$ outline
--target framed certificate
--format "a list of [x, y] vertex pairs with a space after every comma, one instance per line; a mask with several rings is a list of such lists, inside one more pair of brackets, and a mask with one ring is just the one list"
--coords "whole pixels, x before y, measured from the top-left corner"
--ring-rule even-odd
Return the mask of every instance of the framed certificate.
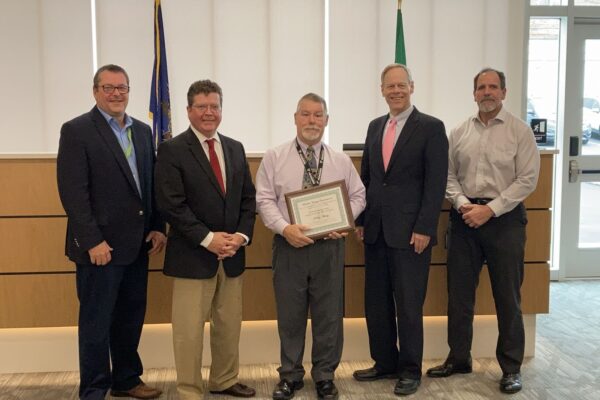
[[305, 235], [313, 239], [319, 239], [325, 237], [331, 232], [346, 232], [354, 229], [354, 221], [351, 209], [346, 185], [344, 180], [337, 181], [306, 189], [292, 192], [285, 194], [291, 224], [301, 224], [309, 226], [308, 230], [304, 231]]

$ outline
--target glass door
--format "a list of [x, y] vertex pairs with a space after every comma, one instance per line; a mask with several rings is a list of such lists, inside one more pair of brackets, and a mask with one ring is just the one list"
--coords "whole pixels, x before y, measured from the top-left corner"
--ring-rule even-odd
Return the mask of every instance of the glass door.
[[600, 19], [586, 18], [575, 18], [572, 34], [568, 41], [567, 54], [565, 96], [565, 130], [563, 146], [564, 156], [562, 193], [560, 201], [562, 217], [559, 242], [554, 245], [560, 245], [560, 274], [562, 278], [585, 278], [600, 277]]

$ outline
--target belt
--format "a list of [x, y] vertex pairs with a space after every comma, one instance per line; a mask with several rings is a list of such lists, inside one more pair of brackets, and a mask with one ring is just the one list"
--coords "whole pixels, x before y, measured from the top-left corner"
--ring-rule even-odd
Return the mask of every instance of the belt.
[[468, 198], [469, 201], [473, 204], [481, 205], [485, 205], [492, 201], [494, 199], [488, 198]]

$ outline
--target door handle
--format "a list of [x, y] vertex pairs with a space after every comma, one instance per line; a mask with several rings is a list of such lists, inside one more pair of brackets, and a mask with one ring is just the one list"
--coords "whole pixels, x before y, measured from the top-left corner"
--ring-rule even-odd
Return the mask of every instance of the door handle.
[[579, 164], [578, 164], [577, 160], [569, 160], [569, 182], [574, 183], [578, 182], [580, 175], [585, 175], [600, 174], [600, 169], [583, 169], [579, 168]]
[[571, 183], [575, 183], [578, 181], [578, 177], [581, 172], [583, 172], [579, 168], [579, 166], [577, 160], [570, 160], [569, 163], [569, 182]]

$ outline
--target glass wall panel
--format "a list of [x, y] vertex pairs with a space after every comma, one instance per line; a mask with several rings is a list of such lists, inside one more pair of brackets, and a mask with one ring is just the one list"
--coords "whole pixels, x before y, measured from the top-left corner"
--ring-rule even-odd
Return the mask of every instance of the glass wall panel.
[[545, 138], [538, 138], [538, 146], [555, 148], [557, 139], [561, 136], [557, 134], [557, 119], [560, 40], [561, 18], [537, 18], [530, 18], [529, 53], [527, 95], [527, 120], [530, 124], [533, 120], [546, 119], [540, 123], [540, 129], [546, 128]]
[[584, 93], [582, 101], [582, 155], [600, 155], [600, 74], [597, 73], [600, 69], [600, 40], [594, 39], [585, 39], [584, 76]]
[[600, 6], [600, 0], [575, 0], [574, 4], [576, 5], [574, 6]]
[[[564, 6], [568, 5], [568, 0], [531, 0], [529, 5], [536, 6]], [[582, 0], [580, 1], [584, 1], [586, 0]], [[592, 0], [587, 0], [590, 1]]]

